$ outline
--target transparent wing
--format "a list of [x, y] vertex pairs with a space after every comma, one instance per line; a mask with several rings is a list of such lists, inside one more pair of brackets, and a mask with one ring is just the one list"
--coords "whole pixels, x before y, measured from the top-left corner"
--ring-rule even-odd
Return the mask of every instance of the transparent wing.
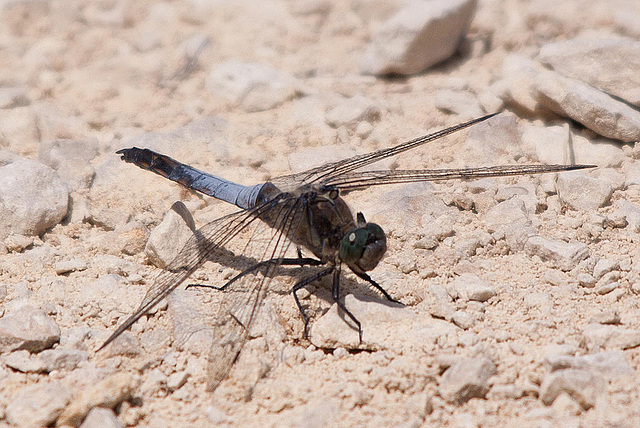
[[250, 210], [237, 212], [213, 221], [195, 231], [193, 236], [189, 239], [176, 258], [158, 275], [139, 306], [129, 318], [119, 326], [100, 348], [101, 350], [120, 335], [188, 278], [193, 273], [209, 258], [214, 258], [217, 251], [223, 251], [225, 245], [244, 229], [258, 221], [259, 216], [269, 209], [273, 208], [272, 203], [268, 203]]
[[350, 191], [362, 189], [374, 185], [428, 181], [438, 181], [454, 179], [472, 179], [492, 177], [533, 174], [573, 170], [596, 167], [592, 165], [507, 165], [503, 166], [482, 167], [458, 169], [421, 170], [399, 170], [377, 171], [367, 171], [346, 173], [339, 176], [329, 178], [322, 181], [322, 186], [326, 188], [336, 188], [342, 191]]
[[[246, 341], [252, 324], [261, 306], [269, 286], [271, 279], [276, 273], [279, 267], [279, 263], [264, 264], [252, 274], [244, 276], [241, 280], [234, 283], [232, 289], [225, 292], [219, 314], [214, 325], [213, 341], [208, 359], [207, 372], [207, 391], [214, 391], [227, 376]], [[291, 244], [287, 236], [301, 226], [301, 222], [304, 216], [304, 204], [301, 199], [291, 198], [285, 200], [274, 209], [267, 214], [271, 216], [270, 223], [276, 232], [263, 236], [265, 229], [259, 229], [253, 232], [244, 249], [245, 253], [254, 253], [253, 247], [261, 251], [258, 261], [278, 259], [284, 257]]]
[[302, 172], [295, 174], [274, 178], [271, 182], [283, 191], [291, 191], [303, 185], [308, 184], [331, 181], [333, 179], [362, 167], [417, 147], [486, 120], [494, 116], [499, 113], [494, 113], [470, 121], [447, 128], [400, 144], [393, 147], [380, 150], [366, 154], [356, 156], [336, 162], [330, 163]]

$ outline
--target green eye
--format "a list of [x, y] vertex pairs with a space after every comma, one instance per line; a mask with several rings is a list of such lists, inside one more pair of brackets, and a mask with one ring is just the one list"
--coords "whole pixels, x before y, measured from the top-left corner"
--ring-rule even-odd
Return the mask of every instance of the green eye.
[[367, 239], [368, 233], [365, 229], [359, 228], [350, 232], [342, 239], [340, 247], [340, 259], [348, 265], [354, 265], [360, 258], [363, 254]]

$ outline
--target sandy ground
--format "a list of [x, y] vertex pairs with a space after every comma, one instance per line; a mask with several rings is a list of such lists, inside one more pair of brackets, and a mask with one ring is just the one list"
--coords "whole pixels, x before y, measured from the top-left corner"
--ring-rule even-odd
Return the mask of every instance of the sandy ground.
[[[0, 2], [0, 85], [22, 88], [26, 103], [2, 119], [21, 123], [9, 136], [5, 126], [5, 150], [37, 161], [42, 142], [66, 137], [98, 148], [87, 169], [71, 169], [70, 177], [90, 177], [71, 192], [73, 214], [21, 251], [6, 252], [1, 257], [3, 316], [21, 300], [44, 310], [60, 328], [66, 348], [88, 351], [88, 357], [71, 370], [56, 369], [47, 374], [20, 371], [0, 362], [0, 425], [13, 423], [9, 406], [28, 386], [59, 382], [70, 395], [61, 409], [113, 374], [125, 374], [123, 403], [102, 406], [114, 408], [122, 426], [638, 426], [640, 423], [637, 291], [640, 278], [638, 235], [632, 228], [606, 226], [616, 200], [640, 201], [639, 187], [619, 185], [604, 207], [581, 211], [561, 206], [553, 191], [545, 193], [553, 178], [526, 177], [495, 180], [496, 188], [533, 185], [539, 208], [529, 212], [536, 233], [551, 241], [587, 244], [587, 260], [564, 270], [534, 251], [515, 250], [501, 235], [487, 231], [485, 215], [497, 202], [465, 182], [382, 187], [346, 195], [352, 208], [379, 222], [389, 235], [389, 254], [371, 275], [411, 312], [407, 324], [361, 315], [367, 333], [387, 327], [407, 330], [389, 332], [373, 350], [356, 350], [349, 342], [322, 349], [302, 337], [302, 322], [288, 290], [310, 267], [273, 281], [259, 325], [227, 380], [213, 393], [204, 391], [207, 347], [175, 340], [173, 315], [182, 305], [204, 313], [223, 297], [207, 290], [180, 291], [180, 298], [139, 321], [123, 348], [94, 352], [120, 322], [135, 309], [158, 271], [143, 252], [148, 235], [161, 221], [175, 200], [184, 200], [199, 226], [233, 209], [120, 161], [114, 152], [145, 132], [168, 133], [210, 115], [222, 119], [217, 140], [190, 144], [188, 137], [157, 144], [169, 155], [197, 167], [248, 185], [339, 157], [375, 150], [469, 119], [463, 109], [455, 115], [436, 107], [436, 92], [447, 89], [479, 94], [501, 77], [503, 60], [512, 51], [533, 57], [542, 45], [593, 29], [621, 32], [601, 1], [481, 1], [461, 54], [417, 76], [387, 79], [359, 74], [363, 48], [393, 8], [382, 1], [303, 1], [234, 2], [71, 1]], [[264, 64], [296, 78], [293, 95], [274, 107], [257, 113], [244, 105], [231, 106], [206, 88], [207, 74], [225, 60]], [[500, 148], [500, 143], [464, 143], [471, 130], [394, 158], [386, 165], [396, 169], [535, 163], [539, 160], [517, 141]], [[543, 383], [552, 376], [548, 358], [559, 355], [574, 357], [606, 351], [623, 354], [617, 363], [624, 376], [611, 376], [605, 367], [582, 371], [600, 374], [568, 389], [550, 406], [542, 401]], [[486, 358], [495, 364], [495, 375], [486, 382], [490, 392], [460, 404], [447, 400], [444, 370], [460, 358]], [[376, 111], [366, 120], [333, 128], [324, 113], [345, 98], [364, 96]], [[438, 300], [437, 290], [451, 290], [450, 284], [463, 273], [479, 276], [497, 295], [483, 302], [463, 298]], [[447, 325], [446, 334], [401, 344], [393, 336], [403, 336], [413, 324], [434, 316]], [[601, 258], [617, 273], [611, 293], [583, 285], [578, 274], [590, 273]], [[518, 128], [570, 122], [550, 114], [544, 117], [508, 107], [501, 120]], [[314, 286], [304, 300], [315, 323], [331, 307], [330, 280]], [[621, 160], [608, 165], [611, 179], [625, 182], [622, 170], [634, 162], [634, 145], [609, 141]], [[218, 284], [235, 272], [234, 267], [209, 262], [196, 280]], [[351, 276], [344, 284], [344, 293], [379, 302], [381, 297]], [[425, 216], [425, 205], [443, 206], [452, 224], [426, 227], [433, 217]], [[591, 325], [617, 328], [626, 339], [608, 344], [612, 329], [595, 338]], [[83, 268], [56, 274], [56, 262], [80, 259]], [[594, 403], [582, 405], [576, 390], [592, 390]], [[197, 64], [187, 64], [185, 54], [208, 42], [197, 55]], [[594, 140], [599, 138], [572, 123], [572, 130]], [[465, 242], [481, 242], [474, 251], [464, 251]]]

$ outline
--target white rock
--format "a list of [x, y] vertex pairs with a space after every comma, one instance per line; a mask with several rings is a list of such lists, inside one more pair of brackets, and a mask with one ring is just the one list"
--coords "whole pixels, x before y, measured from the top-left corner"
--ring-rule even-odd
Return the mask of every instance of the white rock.
[[583, 335], [585, 339], [588, 350], [611, 349], [628, 349], [640, 346], [640, 331], [611, 325], [593, 324], [588, 324], [583, 330]]
[[540, 51], [539, 60], [563, 75], [580, 80], [605, 92], [616, 96], [640, 107], [640, 41], [622, 37], [608, 37], [601, 35], [588, 35], [543, 46]]
[[122, 372], [110, 376], [82, 390], [64, 410], [57, 421], [57, 425], [67, 425], [78, 426], [85, 418], [88, 413], [95, 407], [114, 408], [124, 401], [129, 399], [140, 384], [140, 379], [131, 375], [132, 374]]
[[451, 321], [458, 327], [464, 330], [468, 330], [470, 328], [474, 326], [477, 320], [475, 316], [465, 311], [457, 310], [452, 314]]
[[550, 164], [568, 164], [570, 159], [569, 146], [569, 129], [568, 125], [560, 126], [552, 126], [542, 127], [530, 125], [525, 127], [522, 137], [523, 143], [530, 147], [538, 160], [543, 163]]
[[415, 1], [408, 4], [382, 25], [366, 49], [361, 66], [362, 73], [379, 75], [392, 74], [401, 74], [406, 75], [418, 73], [448, 58], [455, 53], [465, 36], [476, 9], [477, 0], [435, 0], [427, 2]]
[[72, 272], [86, 270], [87, 266], [86, 262], [80, 259], [73, 259], [57, 262], [54, 266], [57, 275], [61, 275]]
[[190, 238], [194, 236], [193, 232], [182, 217], [171, 208], [166, 214], [161, 223], [152, 230], [149, 236], [145, 249], [145, 253], [151, 263], [160, 268], [165, 268], [178, 254], [186, 244]]
[[88, 414], [80, 426], [80, 428], [122, 428], [123, 426], [117, 418], [113, 410], [99, 407], [94, 407]]
[[619, 268], [618, 262], [612, 261], [604, 258], [600, 258], [596, 263], [593, 269], [593, 275], [596, 280], [600, 280], [604, 275], [610, 272]]
[[19, 426], [48, 426], [54, 422], [62, 412], [69, 401], [71, 397], [70, 392], [60, 382], [54, 381], [52, 382], [35, 384], [24, 388], [18, 392], [6, 408], [6, 418], [12, 424]]
[[0, 168], [0, 237], [4, 238], [11, 233], [27, 235], [39, 235], [49, 228], [58, 223], [66, 216], [69, 202], [69, 188], [51, 168], [34, 161], [26, 159], [21, 159]]
[[98, 155], [98, 143], [94, 140], [85, 141], [65, 139], [59, 139], [57, 140], [44, 140], [40, 146], [38, 153], [38, 157], [41, 162], [57, 171], [61, 178], [65, 180], [74, 190], [81, 189], [88, 189], [91, 185], [95, 172], [89, 162]]
[[564, 271], [569, 271], [576, 267], [580, 262], [588, 257], [588, 247], [586, 244], [575, 242], [568, 243], [559, 241], [551, 241], [539, 236], [533, 236], [528, 239], [524, 247], [525, 252], [531, 256], [538, 256], [541, 260], [551, 262], [553, 266]]
[[4, 243], [6, 249], [10, 252], [22, 252], [26, 248], [30, 247], [34, 242], [34, 236], [26, 236], [12, 233], [12, 234], [5, 238]]
[[445, 371], [440, 382], [439, 390], [442, 397], [449, 402], [457, 404], [462, 404], [473, 398], [484, 398], [489, 390], [488, 379], [497, 373], [496, 365], [486, 357], [477, 357], [475, 358], [461, 358]]
[[491, 89], [498, 96], [506, 102], [514, 105], [528, 113], [537, 116], [544, 109], [532, 93], [534, 86], [536, 76], [543, 67], [539, 64], [524, 56], [519, 54], [511, 54], [505, 57], [502, 66], [503, 79], [491, 85]]
[[632, 375], [634, 371], [627, 361], [623, 352], [619, 351], [606, 351], [598, 353], [575, 357], [571, 356], [555, 354], [550, 354], [545, 356], [544, 363], [550, 371], [555, 371], [570, 368], [591, 370], [604, 376], [608, 379], [623, 378], [627, 376]]
[[640, 206], [637, 205], [625, 199], [618, 199], [613, 206], [614, 209], [612, 213], [608, 215], [609, 221], [617, 225], [619, 219], [623, 219], [630, 230], [636, 233], [640, 232]]
[[290, 75], [265, 65], [254, 63], [243, 63], [235, 61], [229, 61], [217, 65], [208, 75], [206, 81], [206, 87], [209, 93], [216, 98], [223, 98], [233, 107], [241, 107], [248, 112], [262, 111], [271, 109], [295, 97], [298, 91], [296, 80]]
[[23, 306], [20, 310], [15, 312], [0, 319], [0, 353], [21, 350], [27, 350], [31, 352], [38, 352], [48, 348], [60, 340], [60, 330], [54, 320], [43, 311], [30, 306]]
[[7, 366], [24, 373], [46, 373], [45, 363], [38, 358], [32, 358], [30, 352], [25, 350], [20, 351], [16, 351], [4, 356], [2, 360]]
[[470, 120], [481, 116], [485, 114], [479, 102], [475, 96], [468, 92], [457, 91], [446, 89], [444, 89], [437, 92], [435, 96], [435, 105], [437, 108], [446, 112], [454, 113], [458, 115], [460, 121]]
[[561, 115], [569, 117], [581, 123], [588, 128], [605, 137], [619, 140], [625, 142], [631, 142], [640, 140], [640, 112], [583, 82], [563, 76], [557, 73], [549, 71], [543, 71], [536, 76], [535, 87], [538, 102], [547, 108]]
[[604, 380], [600, 375], [588, 370], [572, 369], [565, 369], [550, 373], [546, 375], [540, 388], [540, 399], [546, 405], [551, 405], [562, 392], [566, 393], [579, 403], [583, 409], [587, 410], [594, 406], [599, 395], [603, 393], [606, 385]]
[[488, 285], [484, 280], [477, 276], [472, 274], [464, 274], [454, 280], [451, 285], [456, 291], [459, 297], [463, 299], [482, 302], [486, 301], [495, 296], [497, 293], [494, 288]]
[[451, 333], [458, 329], [450, 323], [442, 320], [419, 316], [409, 309], [400, 305], [379, 300], [363, 299], [348, 294], [344, 299], [344, 304], [361, 323], [363, 343], [359, 343], [358, 330], [334, 303], [327, 313], [314, 322], [310, 330], [310, 340], [316, 346], [322, 348], [369, 349], [378, 350], [394, 348], [409, 349], [416, 347], [422, 347], [426, 343], [434, 343], [438, 337]]
[[43, 362], [43, 364], [47, 372], [50, 372], [56, 370], [72, 370], [88, 359], [88, 354], [86, 351], [78, 350], [54, 349], [47, 349], [38, 354], [38, 359]]
[[612, 196], [614, 190], [610, 182], [604, 180], [591, 177], [580, 171], [572, 171], [563, 174], [559, 174], [556, 183], [558, 194], [562, 202], [574, 209], [581, 211], [593, 211], [607, 204]]
[[379, 119], [381, 112], [380, 108], [371, 100], [360, 95], [345, 99], [325, 113], [326, 123], [335, 128], [342, 126], [347, 126], [354, 127], [361, 121], [373, 122]]

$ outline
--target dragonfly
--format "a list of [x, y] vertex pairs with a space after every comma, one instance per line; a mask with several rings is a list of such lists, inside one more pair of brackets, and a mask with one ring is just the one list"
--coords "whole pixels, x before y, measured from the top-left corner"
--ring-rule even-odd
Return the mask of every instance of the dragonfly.
[[[333, 162], [301, 172], [275, 178], [261, 184], [246, 186], [225, 180], [147, 149], [131, 148], [119, 150], [122, 160], [160, 175], [191, 189], [237, 206], [240, 210], [215, 220], [198, 229], [192, 224], [192, 234], [178, 255], [158, 275], [135, 312], [120, 324], [99, 349], [106, 347], [183, 283], [207, 261], [223, 257], [233, 247], [232, 256], [248, 266], [220, 287], [212, 287], [226, 292], [236, 290], [223, 298], [213, 323], [214, 337], [207, 363], [207, 390], [212, 391], [226, 378], [249, 336], [249, 332], [269, 289], [270, 282], [283, 266], [316, 266], [315, 274], [297, 281], [290, 290], [304, 322], [304, 334], [306, 338], [310, 319], [299, 299], [298, 292], [306, 286], [328, 276], [332, 277], [332, 299], [357, 328], [362, 344], [362, 325], [341, 299], [340, 286], [343, 266], [375, 289], [386, 299], [395, 302], [394, 298], [368, 274], [379, 264], [387, 249], [387, 238], [381, 226], [367, 221], [361, 212], [354, 215], [342, 196], [350, 192], [380, 185], [456, 179], [469, 179], [557, 172], [596, 167], [592, 165], [509, 165], [458, 169], [392, 170], [361, 170], [365, 166], [410, 150], [489, 119], [499, 113], [494, 113], [429, 134], [391, 147]], [[303, 256], [301, 249], [313, 256]]]

